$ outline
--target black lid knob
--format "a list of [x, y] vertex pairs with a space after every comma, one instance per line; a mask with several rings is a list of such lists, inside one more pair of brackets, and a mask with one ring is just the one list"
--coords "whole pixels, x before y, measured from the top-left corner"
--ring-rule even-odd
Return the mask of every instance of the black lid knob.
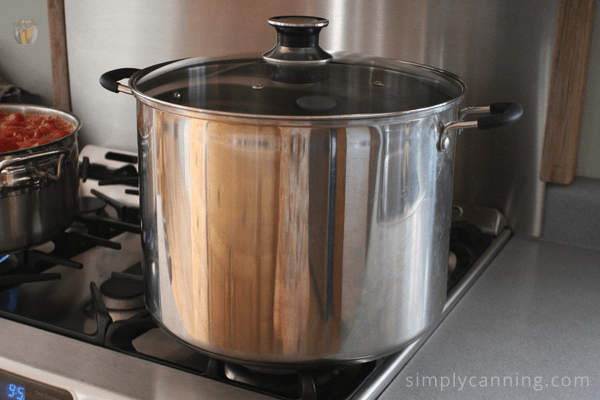
[[307, 16], [282, 16], [269, 18], [269, 24], [275, 27], [277, 34], [277, 45], [262, 56], [268, 62], [280, 64], [301, 65], [326, 63], [332, 59], [332, 56], [319, 47], [318, 42], [320, 29], [328, 25], [329, 21], [323, 18]]

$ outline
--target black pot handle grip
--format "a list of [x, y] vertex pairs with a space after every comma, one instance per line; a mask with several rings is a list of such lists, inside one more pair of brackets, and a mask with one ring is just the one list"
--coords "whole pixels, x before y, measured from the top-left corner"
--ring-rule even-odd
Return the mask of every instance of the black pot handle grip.
[[129, 78], [136, 72], [140, 71], [140, 69], [132, 68], [122, 68], [118, 69], [112, 70], [101, 75], [100, 80], [100, 84], [106, 89], [115, 93], [120, 93], [119, 86], [125, 86], [120, 84], [117, 82], [123, 79]]
[[511, 125], [517, 122], [523, 114], [523, 110], [522, 106], [516, 103], [504, 102], [499, 103], [492, 103], [489, 107], [490, 116], [482, 117], [477, 119], [477, 125], [479, 130], [484, 130], [497, 128]]
[[[462, 110], [460, 112], [458, 121], [451, 122], [443, 126], [437, 141], [437, 147], [438, 151], [444, 151], [450, 148], [450, 143], [449, 132], [456, 130], [475, 128], [482, 130], [497, 128], [511, 125], [518, 121], [523, 114], [523, 108], [518, 103], [503, 102], [501, 103], [494, 103], [486, 107], [469, 107]], [[476, 120], [466, 121], [463, 120], [464, 116], [479, 113], [488, 113], [492, 115], [481, 117]]]

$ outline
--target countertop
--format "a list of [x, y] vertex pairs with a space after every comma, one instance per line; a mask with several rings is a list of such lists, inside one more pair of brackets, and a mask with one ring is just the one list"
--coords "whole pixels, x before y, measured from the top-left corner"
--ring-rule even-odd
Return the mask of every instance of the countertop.
[[513, 237], [466, 294], [382, 394], [380, 400], [396, 399], [575, 399], [600, 398], [600, 251], [536, 239]]

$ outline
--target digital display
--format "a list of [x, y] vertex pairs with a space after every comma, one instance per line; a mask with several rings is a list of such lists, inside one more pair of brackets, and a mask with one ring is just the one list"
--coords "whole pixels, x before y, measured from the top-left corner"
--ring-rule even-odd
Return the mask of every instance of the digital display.
[[23, 376], [13, 374], [0, 369], [0, 400], [73, 400], [72, 394], [62, 389], [44, 384], [44, 383], [27, 378]]
[[3, 383], [0, 389], [1, 396], [0, 399], [5, 400], [3, 399], [12, 400], [25, 400], [25, 387], [14, 383]]

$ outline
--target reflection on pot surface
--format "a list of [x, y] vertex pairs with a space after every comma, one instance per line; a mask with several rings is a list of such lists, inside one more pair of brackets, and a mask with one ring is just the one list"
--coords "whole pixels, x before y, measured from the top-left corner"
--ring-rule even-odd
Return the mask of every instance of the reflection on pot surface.
[[456, 109], [405, 123], [341, 128], [284, 128], [273, 125], [244, 125], [178, 117], [140, 104], [140, 120], [153, 122], [140, 130], [141, 159], [144, 166], [142, 180], [142, 197], [156, 200], [144, 203], [144, 231], [152, 230], [152, 244], [145, 243], [145, 264], [169, 267], [147, 270], [148, 306], [165, 329], [200, 349], [253, 362], [300, 363], [317, 360], [352, 360], [388, 354], [414, 339], [436, 318], [444, 302], [447, 247], [450, 217], [453, 151], [437, 152], [438, 122], [456, 120]]
[[381, 224], [397, 222], [411, 215], [425, 197], [429, 181], [433, 181], [434, 177], [427, 176], [436, 172], [426, 166], [429, 166], [435, 156], [435, 149], [428, 146], [428, 138], [424, 133], [436, 127], [420, 127], [426, 120], [417, 120], [402, 126], [405, 130], [393, 132], [384, 136], [385, 157], [382, 175], [382, 191], [378, 217]]

